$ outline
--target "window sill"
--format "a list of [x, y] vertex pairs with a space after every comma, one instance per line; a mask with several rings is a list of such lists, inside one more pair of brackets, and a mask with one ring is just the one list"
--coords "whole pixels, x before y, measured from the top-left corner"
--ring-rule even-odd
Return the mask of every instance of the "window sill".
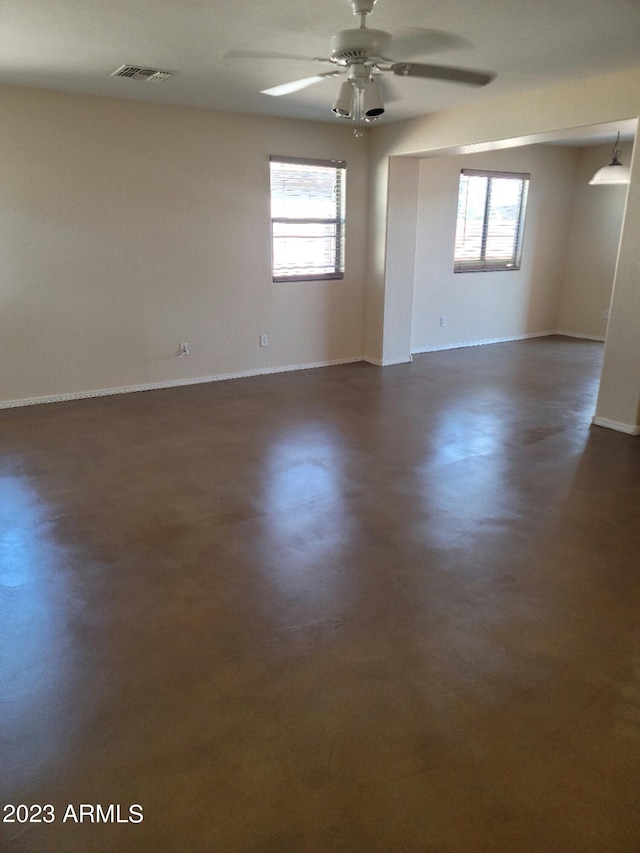
[[296, 282], [311, 281], [336, 280], [344, 280], [344, 273], [336, 273], [334, 274], [320, 274], [316, 275], [312, 274], [302, 275], [280, 276], [272, 276], [272, 282], [274, 283], [298, 281]]
[[454, 273], [475, 273], [480, 272], [519, 271], [521, 266], [512, 265], [510, 266], [474, 266], [454, 267]]

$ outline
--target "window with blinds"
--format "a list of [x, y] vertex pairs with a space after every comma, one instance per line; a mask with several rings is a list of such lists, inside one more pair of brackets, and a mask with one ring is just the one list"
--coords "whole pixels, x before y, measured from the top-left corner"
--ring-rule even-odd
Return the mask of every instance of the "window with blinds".
[[270, 161], [271, 184], [272, 256], [272, 281], [342, 279], [344, 275], [345, 197], [346, 162], [342, 161], [323, 161], [271, 156]]
[[530, 178], [529, 174], [483, 171], [463, 169], [460, 176], [454, 260], [454, 272], [466, 272], [508, 270], [519, 270], [521, 261], [522, 241], [528, 188]]

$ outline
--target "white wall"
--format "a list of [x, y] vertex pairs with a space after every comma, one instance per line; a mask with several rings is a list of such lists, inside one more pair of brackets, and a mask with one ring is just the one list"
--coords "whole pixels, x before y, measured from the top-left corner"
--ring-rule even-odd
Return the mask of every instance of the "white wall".
[[[491, 152], [421, 159], [411, 342], [412, 353], [446, 346], [556, 331], [578, 153], [573, 147], [527, 146]], [[453, 273], [453, 260], [460, 172], [462, 168], [531, 173], [525, 222], [521, 269], [516, 271]], [[440, 327], [441, 316], [446, 317], [446, 326]]]
[[[413, 281], [415, 277], [416, 236], [419, 178], [419, 161], [408, 158], [393, 158], [389, 164], [390, 176], [396, 190], [389, 203], [387, 223], [386, 252], [386, 287], [384, 297], [384, 315], [390, 314], [397, 317], [404, 317], [404, 325], [411, 322], [412, 305], [411, 294], [404, 286], [404, 281]], [[395, 358], [387, 354], [397, 352], [397, 342], [389, 339], [394, 334], [392, 329], [384, 343], [382, 364], [386, 365], [410, 360], [407, 358]]]
[[[370, 191], [375, 203], [371, 206], [370, 241], [387, 247], [387, 223], [385, 213], [397, 190], [388, 179], [389, 171], [385, 166], [391, 157], [437, 155], [453, 149], [475, 151], [507, 148], [542, 141], [541, 135], [563, 133], [573, 129], [638, 117], [640, 113], [640, 67], [587, 79], [576, 80], [493, 100], [484, 99], [471, 106], [376, 128], [372, 139], [370, 173], [372, 183]], [[636, 239], [640, 228], [640, 161], [636, 145], [631, 166], [631, 176], [611, 305], [602, 377], [596, 415], [596, 423], [634, 432], [640, 432], [640, 289], [637, 285], [640, 275], [640, 242]], [[402, 288], [405, 296], [388, 300], [384, 259], [376, 258], [369, 268], [365, 344], [367, 357], [400, 360], [407, 358], [411, 347], [411, 324], [404, 306], [407, 292], [412, 292], [413, 282], [405, 279], [394, 285]]]
[[[417, 165], [389, 168], [395, 157], [511, 147], [538, 140], [537, 136], [640, 115], [640, 68], [585, 80], [578, 80], [374, 129], [368, 139], [354, 139], [348, 126], [301, 122], [14, 88], [1, 89], [3, 108], [0, 143], [0, 402], [118, 387], [161, 383], [224, 374], [359, 357], [385, 362], [407, 360], [411, 348], [412, 258], [399, 270], [386, 263], [396, 243], [387, 227], [389, 212], [401, 210], [406, 222], [416, 221], [417, 205], [401, 198], [409, 174]], [[269, 276], [268, 155], [274, 153], [348, 160], [347, 274], [344, 282], [273, 285]], [[640, 159], [635, 155], [609, 320], [598, 420], [632, 426], [640, 423], [640, 289], [636, 286], [640, 273]], [[186, 359], [174, 358], [179, 341], [188, 340], [194, 353]], [[261, 350], [256, 343], [261, 332], [268, 332], [271, 346]]]
[[640, 156], [638, 146], [635, 144], [631, 164], [631, 181], [629, 185], [611, 302], [602, 373], [595, 419], [596, 423], [640, 435], [640, 242], [637, 237], [640, 227]]
[[[579, 149], [574, 200], [567, 250], [567, 255], [557, 327], [560, 331], [605, 339], [608, 320], [602, 315], [609, 310], [628, 186], [590, 186], [588, 182], [596, 171], [610, 161], [612, 144]], [[622, 162], [628, 166], [631, 161], [633, 143], [624, 143], [620, 146]]]
[[[337, 124], [303, 122], [7, 87], [1, 90], [0, 165], [0, 402], [173, 381], [282, 366], [362, 357], [363, 342], [367, 193], [367, 139], [354, 139], [350, 128]], [[344, 282], [272, 283], [270, 273], [269, 154], [345, 159], [347, 163], [347, 270]], [[192, 355], [181, 360], [174, 357], [181, 341], [189, 342]], [[259, 334], [269, 335], [269, 348], [259, 348]]]

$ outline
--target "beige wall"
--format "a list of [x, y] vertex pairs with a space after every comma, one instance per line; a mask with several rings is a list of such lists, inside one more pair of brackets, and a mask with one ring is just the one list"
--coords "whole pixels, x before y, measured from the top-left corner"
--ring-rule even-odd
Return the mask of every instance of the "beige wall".
[[[511, 147], [543, 141], [542, 136], [594, 125], [638, 117], [640, 113], [640, 67], [627, 71], [570, 82], [494, 100], [480, 100], [472, 106], [377, 128], [373, 134], [370, 169], [372, 198], [376, 199], [369, 230], [370, 240], [388, 249], [386, 212], [395, 202], [396, 188], [386, 177], [390, 171], [384, 168], [390, 157], [442, 154], [452, 150], [478, 151]], [[611, 305], [604, 364], [596, 415], [597, 423], [636, 432], [640, 429], [640, 287], [640, 243], [635, 236], [640, 230], [640, 161], [634, 148], [632, 171]], [[393, 283], [404, 292], [388, 300], [384, 258], [370, 266], [367, 290], [367, 322], [365, 342], [367, 356], [391, 361], [407, 359], [411, 347], [411, 321], [407, 322], [406, 302], [414, 282], [406, 277]]]
[[[404, 286], [404, 281], [414, 281], [415, 275], [416, 241], [417, 216], [419, 197], [419, 161], [407, 158], [393, 158], [389, 164], [390, 178], [396, 190], [390, 200], [388, 209], [385, 269], [384, 315], [391, 315], [404, 318], [402, 323], [398, 323], [398, 327], [403, 328], [411, 321], [412, 306], [411, 295]], [[398, 352], [398, 346], [390, 334], [386, 339], [381, 362], [386, 365], [409, 360], [404, 357], [396, 358], [393, 353]]]
[[[612, 144], [579, 149], [575, 191], [562, 292], [557, 328], [561, 331], [605, 339], [608, 321], [603, 314], [609, 310], [627, 192], [627, 186], [590, 186], [588, 182], [595, 172], [610, 161]], [[625, 143], [620, 146], [622, 162], [628, 166], [631, 161], [633, 143]]]
[[[369, 213], [367, 229], [367, 251], [364, 349], [366, 358], [377, 363], [382, 363], [382, 344], [384, 320], [385, 277], [387, 246], [387, 234], [386, 227], [388, 220], [388, 181], [390, 158], [383, 155], [369, 161], [368, 179], [369, 191]], [[377, 130], [372, 136], [369, 153], [376, 138]], [[397, 200], [402, 204], [401, 194], [397, 193]], [[405, 288], [401, 286], [400, 291], [404, 293]]]
[[[573, 147], [528, 146], [494, 152], [427, 158], [420, 161], [420, 180], [411, 343], [412, 353], [439, 347], [556, 331], [578, 153]], [[453, 267], [459, 177], [462, 168], [531, 173], [524, 233], [521, 270], [512, 271], [454, 274]], [[446, 326], [440, 327], [441, 316], [446, 317]]]
[[[273, 119], [104, 98], [65, 95], [29, 89], [4, 88], [0, 134], [0, 402], [182, 380], [284, 366], [362, 357], [363, 342], [367, 191], [367, 139], [357, 139], [342, 125]], [[269, 182], [269, 154], [347, 159], [347, 274], [343, 282], [272, 283], [270, 273]], [[175, 358], [181, 341], [190, 343], [191, 356]], [[261, 332], [269, 335], [269, 348], [258, 347]]]
[[[347, 125], [293, 121], [14, 88], [2, 89], [0, 181], [0, 402], [113, 388], [164, 383], [365, 356], [382, 364], [410, 358], [415, 255], [406, 254], [406, 241], [418, 218], [417, 159], [413, 157], [508, 148], [542, 140], [539, 136], [640, 115], [640, 68], [587, 80], [580, 80], [374, 129], [367, 138], [356, 140]], [[268, 154], [345, 158], [348, 162], [347, 276], [344, 282], [273, 285], [269, 276]], [[640, 312], [639, 293], [640, 161], [634, 158], [609, 324], [598, 413], [599, 421], [633, 428], [640, 420]], [[192, 355], [182, 360], [174, 357], [180, 340], [190, 342]], [[267, 332], [271, 346], [258, 348], [258, 334]]]
[[636, 434], [640, 433], [640, 245], [637, 236], [640, 230], [640, 158], [637, 144], [634, 149], [631, 165], [631, 179], [628, 192], [615, 276], [605, 348], [605, 353], [596, 413], [596, 422], [618, 429], [631, 428]]

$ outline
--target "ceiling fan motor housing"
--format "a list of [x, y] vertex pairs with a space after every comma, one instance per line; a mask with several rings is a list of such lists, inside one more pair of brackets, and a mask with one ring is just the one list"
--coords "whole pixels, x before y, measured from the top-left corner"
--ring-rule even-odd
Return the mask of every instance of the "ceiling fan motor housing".
[[331, 38], [331, 56], [334, 60], [344, 62], [360, 59], [373, 59], [382, 57], [391, 40], [391, 35], [384, 31], [366, 28], [342, 30]]

